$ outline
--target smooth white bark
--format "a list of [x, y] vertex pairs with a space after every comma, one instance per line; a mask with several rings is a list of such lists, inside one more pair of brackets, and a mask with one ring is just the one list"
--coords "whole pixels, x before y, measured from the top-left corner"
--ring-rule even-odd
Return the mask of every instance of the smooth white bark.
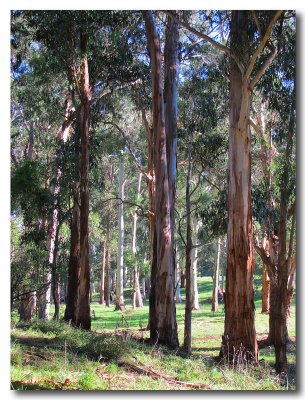
[[119, 202], [118, 211], [118, 244], [117, 267], [116, 293], [116, 306], [120, 308], [124, 306], [123, 285], [124, 265], [124, 211], [123, 207], [124, 193], [124, 162], [122, 158], [120, 161], [118, 182], [119, 188], [119, 197], [122, 201]]

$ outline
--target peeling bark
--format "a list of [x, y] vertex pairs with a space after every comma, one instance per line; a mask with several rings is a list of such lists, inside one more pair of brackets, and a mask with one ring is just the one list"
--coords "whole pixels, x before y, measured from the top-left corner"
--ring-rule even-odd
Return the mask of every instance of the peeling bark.
[[84, 329], [90, 330], [91, 326], [90, 307], [89, 297], [90, 285], [89, 247], [88, 235], [89, 231], [89, 181], [88, 177], [89, 169], [89, 124], [90, 102], [91, 98], [89, 82], [89, 72], [87, 54], [87, 47], [88, 39], [87, 35], [82, 32], [80, 34], [80, 46], [82, 54], [80, 69], [80, 87], [79, 85], [81, 103], [80, 108], [80, 125], [81, 147], [80, 183], [80, 198], [81, 202], [80, 209], [80, 251], [79, 280], [76, 313], [76, 325]]
[[[230, 360], [242, 353], [247, 359], [257, 361], [258, 357], [258, 349], [254, 321], [255, 314], [254, 309], [254, 298], [253, 277], [254, 267], [252, 213], [251, 206], [251, 166], [250, 147], [251, 141], [249, 125], [250, 96], [248, 79], [242, 73], [235, 61], [231, 60], [230, 75], [230, 113], [229, 117], [230, 127], [229, 150], [228, 236], [227, 241], [226, 301], [225, 308], [225, 329], [222, 344], [221, 355]], [[231, 30], [231, 45], [233, 50], [243, 49], [241, 60], [247, 65], [249, 58], [248, 25], [248, 11], [232, 11]]]
[[174, 281], [175, 277], [174, 254], [171, 219], [171, 207], [169, 186], [165, 123], [164, 100], [162, 86], [162, 68], [161, 61], [160, 40], [156, 31], [153, 15], [151, 11], [143, 11], [144, 16], [148, 45], [150, 54], [152, 77], [153, 107], [154, 156], [155, 177], [156, 181], [155, 202], [155, 216], [154, 247], [152, 267], [150, 304], [150, 327], [151, 339], [156, 340], [170, 347], [175, 348], [178, 346], [178, 340], [176, 318], [176, 312], [174, 298]]

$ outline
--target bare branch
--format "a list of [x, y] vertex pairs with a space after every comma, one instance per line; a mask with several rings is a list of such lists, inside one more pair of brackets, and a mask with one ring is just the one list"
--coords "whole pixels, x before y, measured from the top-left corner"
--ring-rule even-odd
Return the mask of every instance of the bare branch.
[[[151, 214], [152, 215], [154, 214], [149, 210], [145, 212], [142, 206], [138, 204], [127, 200], [123, 200], [122, 198], [118, 197], [112, 197], [101, 201], [101, 204], [105, 203], [112, 200], [117, 200], [121, 203], [119, 204], [125, 204], [130, 206], [131, 207], [136, 207], [140, 210], [136, 210], [137, 215], [141, 217], [145, 217], [150, 218]], [[141, 212], [138, 211], [141, 210]]]
[[147, 119], [146, 112], [144, 108], [141, 103], [141, 111], [143, 124], [147, 134], [150, 136], [152, 131], [152, 127], [150, 127]]
[[[139, 77], [138, 79], [124, 83], [120, 85], [113, 87], [109, 86], [105, 86], [100, 93], [96, 96], [94, 98], [96, 101], [102, 98], [108, 94], [112, 93], [121, 89], [123, 89], [127, 87], [136, 85], [141, 83], [142, 81]], [[94, 86], [96, 87], [99, 83]]]
[[[247, 79], [250, 79], [250, 76], [253, 70], [255, 64], [259, 56], [265, 47], [266, 44], [271, 35], [272, 28], [277, 20], [280, 16], [282, 14], [282, 10], [277, 10], [274, 15], [271, 19], [268, 26], [264, 36], [262, 39], [260, 44], [252, 56], [245, 75]], [[255, 83], [252, 88], [252, 90], [255, 85]], [[257, 82], [259, 78], [255, 81]], [[273, 58], [274, 58], [276, 54], [275, 54]], [[262, 76], [263, 72], [262, 74], [259, 76]], [[268, 67], [270, 64], [269, 62]]]
[[194, 34], [203, 39], [209, 43], [214, 47], [226, 54], [234, 60], [239, 68], [242, 74], [244, 73], [245, 69], [243, 65], [242, 64], [231, 50], [226, 46], [216, 41], [207, 35], [206, 35], [192, 27], [187, 23], [180, 20], [174, 15], [169, 11], [164, 10], [163, 12], [170, 17], [178, 24], [182, 26]]
[[261, 128], [251, 119], [250, 120], [250, 125], [256, 132], [258, 134], [261, 136], [263, 136], [263, 132]]
[[217, 185], [208, 179], [207, 177], [203, 176], [201, 177], [212, 186], [218, 190], [220, 192], [221, 192], [221, 188]]
[[201, 182], [203, 171], [204, 170], [200, 171], [198, 180], [195, 186], [191, 192], [190, 193], [190, 199], [192, 196], [199, 187], [199, 186]]
[[262, 66], [258, 72], [252, 80], [249, 85], [250, 90], [253, 91], [254, 87], [270, 65], [272, 64], [278, 52], [277, 48], [274, 48], [273, 52], [272, 52], [268, 58]]
[[271, 261], [270, 257], [267, 253], [263, 247], [259, 246], [257, 241], [255, 239], [254, 242], [254, 247], [256, 251], [260, 256], [264, 264], [266, 265], [269, 276], [272, 276], [274, 273], [274, 267]]
[[133, 158], [137, 167], [140, 171], [146, 178], [146, 179], [151, 180], [152, 178], [143, 168], [138, 162], [135, 154], [130, 145], [125, 133], [115, 122], [111, 121], [106, 121], [105, 124], [107, 124], [111, 125], [117, 129], [121, 134], [129, 151], [129, 152]]
[[181, 222], [184, 217], [181, 217], [181, 215], [177, 209], [175, 209], [176, 213], [177, 213], [179, 218], [178, 223], [177, 231], [185, 247], [186, 247], [186, 242], [181, 232]]
[[254, 21], [257, 27], [260, 37], [261, 41], [262, 39], [262, 33], [260, 25], [255, 11], [253, 10], [252, 9], [251, 13]]

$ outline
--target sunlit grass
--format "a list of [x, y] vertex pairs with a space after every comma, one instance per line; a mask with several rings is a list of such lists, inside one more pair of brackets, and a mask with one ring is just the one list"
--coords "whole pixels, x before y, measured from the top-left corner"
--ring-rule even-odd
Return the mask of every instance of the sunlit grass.
[[[261, 349], [259, 356], [260, 366], [255, 367], [249, 365], [232, 368], [214, 359], [219, 353], [224, 325], [224, 312], [222, 303], [217, 313], [211, 312], [212, 278], [205, 277], [198, 280], [199, 290], [200, 310], [193, 312], [192, 327], [193, 354], [189, 357], [157, 345], [153, 346], [127, 338], [123, 340], [112, 335], [116, 331], [136, 331], [145, 338], [149, 334], [146, 330], [139, 331], [147, 326], [148, 318], [148, 299], [144, 300], [144, 308], [134, 310], [131, 305], [130, 290], [125, 290], [126, 312], [114, 311], [114, 305], [107, 307], [98, 303], [98, 295], [94, 294], [94, 300], [91, 305], [92, 333], [74, 329], [62, 322], [50, 322], [38, 321], [30, 324], [14, 323], [12, 331], [11, 361], [12, 367], [11, 371], [13, 388], [19, 390], [40, 389], [109, 390], [179, 390], [182, 386], [170, 384], [164, 379], [155, 380], [148, 376], [132, 373], [117, 365], [117, 359], [123, 359], [136, 364], [138, 360], [159, 373], [187, 382], [208, 384], [215, 390], [276, 390], [295, 389], [294, 379], [282, 382], [274, 373], [272, 369], [274, 364], [274, 351], [272, 346]], [[258, 338], [266, 336], [268, 332], [268, 315], [261, 313], [260, 280], [255, 280], [256, 329]], [[177, 304], [177, 318], [180, 345], [183, 341], [183, 331], [185, 291], [182, 289], [183, 304]], [[291, 370], [295, 369], [296, 357], [295, 345], [292, 343], [288, 345], [288, 360]], [[289, 336], [295, 336], [295, 304], [293, 303], [289, 325]], [[61, 305], [61, 317], [65, 306]]]

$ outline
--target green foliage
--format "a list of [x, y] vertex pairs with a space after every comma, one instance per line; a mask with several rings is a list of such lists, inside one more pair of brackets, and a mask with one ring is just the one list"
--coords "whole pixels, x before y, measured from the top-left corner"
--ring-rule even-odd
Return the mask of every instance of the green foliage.
[[11, 185], [12, 205], [13, 209], [19, 206], [25, 215], [25, 221], [31, 222], [33, 220], [46, 215], [48, 211], [48, 207], [50, 206], [50, 192], [44, 188], [42, 177], [43, 166], [37, 161], [26, 160], [13, 171]]

